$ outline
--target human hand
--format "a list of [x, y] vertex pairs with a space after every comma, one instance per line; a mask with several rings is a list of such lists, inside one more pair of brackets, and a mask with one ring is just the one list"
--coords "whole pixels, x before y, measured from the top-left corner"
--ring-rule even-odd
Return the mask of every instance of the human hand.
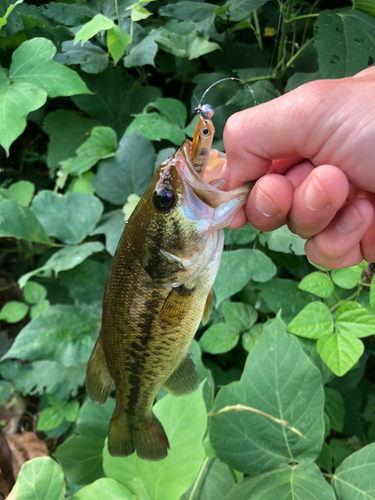
[[227, 157], [227, 162], [222, 175], [229, 180], [229, 190], [251, 180], [258, 179], [250, 194], [246, 205], [237, 215], [230, 228], [239, 228], [248, 221], [255, 227], [263, 231], [273, 230], [285, 224], [295, 233], [307, 239], [305, 249], [307, 257], [314, 263], [327, 268], [340, 268], [354, 265], [365, 259], [370, 262], [375, 261], [375, 223], [374, 218], [375, 194], [375, 67], [365, 70], [353, 77], [336, 80], [321, 80], [308, 83], [272, 101], [235, 114], [229, 118], [224, 131], [224, 141]]

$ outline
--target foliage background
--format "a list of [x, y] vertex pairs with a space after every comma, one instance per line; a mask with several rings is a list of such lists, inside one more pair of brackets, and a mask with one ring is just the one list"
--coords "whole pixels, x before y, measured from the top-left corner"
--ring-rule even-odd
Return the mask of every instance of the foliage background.
[[[373, 0], [347, 2], [303, 1], [230, 0], [217, 2], [117, 0], [52, 2], [0, 0], [0, 161], [1, 167], [0, 212], [1, 258], [4, 269], [1, 276], [2, 297], [0, 347], [0, 404], [7, 406], [17, 392], [23, 395], [26, 407], [21, 426], [44, 438], [57, 462], [45, 456], [25, 463], [13, 492], [17, 499], [37, 498], [85, 500], [90, 498], [183, 500], [271, 498], [332, 499], [375, 498], [375, 404], [373, 354], [375, 298], [365, 264], [339, 271], [317, 270], [304, 258], [303, 241], [284, 228], [264, 234], [249, 226], [237, 231], [226, 230], [225, 250], [215, 286], [215, 307], [208, 326], [199, 330], [191, 349], [202, 381], [199, 392], [177, 399], [160, 391], [155, 409], [170, 438], [171, 450], [166, 460], [158, 463], [143, 462], [136, 457], [114, 458], [108, 455], [105, 441], [114, 399], [99, 408], [88, 399], [84, 387], [85, 367], [100, 326], [102, 291], [110, 263], [125, 222], [158, 166], [194, 129], [193, 109], [207, 87], [221, 78], [240, 78], [251, 85], [258, 105], [313, 79], [347, 77], [373, 64], [375, 49], [375, 5]], [[222, 149], [222, 130], [229, 115], [254, 104], [253, 95], [242, 85], [227, 79], [212, 88], [205, 100], [214, 106], [216, 133], [214, 147]]]

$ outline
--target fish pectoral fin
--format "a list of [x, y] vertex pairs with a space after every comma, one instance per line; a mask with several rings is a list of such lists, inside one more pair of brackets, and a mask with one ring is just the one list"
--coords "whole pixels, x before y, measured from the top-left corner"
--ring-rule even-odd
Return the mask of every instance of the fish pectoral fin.
[[212, 286], [208, 294], [204, 308], [202, 318], [201, 320], [204, 326], [209, 320], [209, 318], [212, 311], [213, 303], [213, 301], [214, 291]]
[[101, 336], [99, 335], [89, 360], [86, 375], [86, 388], [91, 399], [98, 404], [104, 404], [109, 395], [113, 381], [108, 369], [103, 348]]
[[166, 390], [172, 394], [176, 396], [180, 396], [189, 394], [193, 392], [198, 388], [199, 384], [199, 377], [194, 364], [191, 358], [189, 353], [187, 357], [183, 360], [177, 368], [172, 374], [166, 381], [163, 385]]
[[163, 305], [159, 317], [159, 324], [161, 328], [167, 330], [176, 327], [181, 321], [186, 314], [189, 308], [194, 288], [186, 288], [185, 285], [179, 285], [181, 286], [172, 288]]

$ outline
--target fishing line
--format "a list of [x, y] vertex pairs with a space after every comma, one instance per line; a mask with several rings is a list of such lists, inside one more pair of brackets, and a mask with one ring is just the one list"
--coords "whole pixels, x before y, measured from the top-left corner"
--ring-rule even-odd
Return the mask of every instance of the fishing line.
[[268, 72], [265, 86], [263, 90], [262, 101], [262, 103], [264, 99], [266, 94], [267, 86], [269, 82], [269, 78], [271, 73], [271, 70], [273, 63], [277, 47], [277, 44], [279, 40], [279, 35], [281, 31], [282, 13], [283, 4], [284, 0], [280, 0], [280, 4], [278, 22], [276, 36], [272, 53]]

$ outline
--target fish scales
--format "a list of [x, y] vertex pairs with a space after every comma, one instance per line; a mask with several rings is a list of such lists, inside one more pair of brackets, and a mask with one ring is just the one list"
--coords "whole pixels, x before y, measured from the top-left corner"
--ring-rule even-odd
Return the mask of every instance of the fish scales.
[[212, 303], [212, 287], [220, 262], [223, 245], [223, 228], [227, 225], [245, 201], [249, 190], [249, 186], [228, 192], [221, 191], [203, 180], [202, 175], [220, 170], [223, 163], [223, 155], [210, 150], [214, 131], [212, 121], [206, 117], [198, 123], [193, 144], [186, 140], [174, 155], [161, 164], [129, 220], [120, 239], [107, 279], [104, 293], [102, 327], [88, 364], [86, 383], [90, 398], [103, 405], [109, 394], [114, 380], [116, 387], [116, 406], [110, 423], [108, 445], [109, 452], [115, 456], [127, 456], [136, 451], [139, 457], [149, 460], [159, 460], [166, 457], [169, 447], [168, 439], [161, 424], [152, 412], [153, 401], [158, 390], [162, 385], [174, 395], [188, 394], [198, 387], [199, 382], [195, 367], [189, 356], [189, 346], [201, 320], [207, 321]]

